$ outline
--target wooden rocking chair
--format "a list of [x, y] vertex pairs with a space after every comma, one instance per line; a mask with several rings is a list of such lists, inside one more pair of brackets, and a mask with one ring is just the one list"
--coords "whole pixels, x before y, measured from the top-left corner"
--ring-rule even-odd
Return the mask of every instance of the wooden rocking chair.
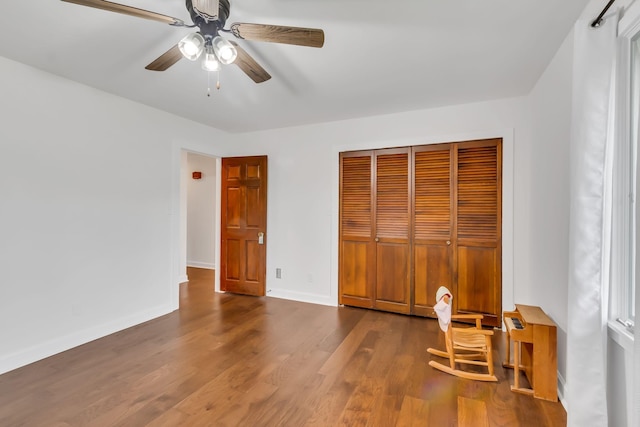
[[[430, 354], [449, 359], [449, 364], [447, 365], [431, 360], [429, 366], [455, 376], [478, 381], [498, 381], [494, 374], [491, 337], [494, 331], [481, 329], [482, 314], [451, 315], [449, 320], [475, 320], [475, 327], [458, 328], [451, 325], [450, 321], [442, 316], [440, 311], [436, 310], [440, 326], [444, 333], [446, 345], [446, 352], [432, 348], [426, 349]], [[437, 294], [437, 302], [443, 301], [450, 313], [452, 296], [448, 289], [441, 287]], [[487, 367], [488, 373], [484, 374], [456, 369], [456, 364], [469, 364]]]

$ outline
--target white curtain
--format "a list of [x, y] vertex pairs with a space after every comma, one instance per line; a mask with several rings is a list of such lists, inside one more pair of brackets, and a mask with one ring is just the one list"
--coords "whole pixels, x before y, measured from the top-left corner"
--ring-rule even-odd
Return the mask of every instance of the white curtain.
[[608, 15], [598, 29], [591, 28], [590, 22], [579, 20], [574, 29], [574, 55], [571, 148], [570, 217], [570, 256], [568, 296], [567, 365], [566, 392], [569, 427], [596, 427], [608, 425], [606, 389], [607, 309], [608, 303], [610, 244], [610, 216], [613, 140], [609, 136], [611, 130], [609, 112], [616, 51], [616, 35], [618, 19], [617, 13]]

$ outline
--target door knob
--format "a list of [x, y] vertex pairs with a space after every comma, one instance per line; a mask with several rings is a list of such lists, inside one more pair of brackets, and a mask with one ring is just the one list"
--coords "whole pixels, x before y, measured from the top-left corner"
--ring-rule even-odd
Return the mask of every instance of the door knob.
[[263, 232], [259, 232], [258, 235], [258, 243], [259, 245], [263, 245], [264, 243], [264, 234]]
[[451, 245], [451, 241], [449, 240], [447, 240], [446, 243], [447, 245]]
[[377, 237], [373, 240], [375, 240], [375, 242], [379, 242], [379, 238]]

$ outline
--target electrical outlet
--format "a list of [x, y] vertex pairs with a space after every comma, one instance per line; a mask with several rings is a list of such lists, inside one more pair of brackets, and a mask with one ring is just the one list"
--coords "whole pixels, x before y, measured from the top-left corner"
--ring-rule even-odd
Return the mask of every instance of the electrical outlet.
[[276, 278], [280, 279], [281, 278], [281, 274], [282, 274], [281, 268], [276, 268]]

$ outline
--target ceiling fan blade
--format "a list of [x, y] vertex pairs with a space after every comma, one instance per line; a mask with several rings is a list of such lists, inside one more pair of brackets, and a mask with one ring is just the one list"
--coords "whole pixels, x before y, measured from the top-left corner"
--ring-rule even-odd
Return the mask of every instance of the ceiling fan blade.
[[234, 63], [256, 83], [261, 83], [270, 79], [271, 75], [262, 67], [243, 49], [236, 43], [232, 41], [229, 42], [236, 48], [238, 54]]
[[155, 60], [151, 63], [145, 67], [145, 69], [155, 71], [164, 71], [173, 65], [180, 60], [183, 56], [178, 47], [177, 44], [170, 49]]
[[62, 0], [62, 1], [75, 4], [91, 7], [104, 10], [128, 15], [141, 18], [153, 20], [175, 26], [185, 26], [185, 23], [181, 20], [176, 18], [145, 10], [103, 0]]
[[208, 21], [214, 21], [218, 19], [219, 11], [219, 0], [192, 0], [192, 6]]
[[277, 43], [281, 43], [319, 48], [323, 46], [324, 42], [324, 32], [320, 29], [280, 26], [259, 24], [241, 23], [233, 23], [230, 30], [236, 37], [242, 39]]

